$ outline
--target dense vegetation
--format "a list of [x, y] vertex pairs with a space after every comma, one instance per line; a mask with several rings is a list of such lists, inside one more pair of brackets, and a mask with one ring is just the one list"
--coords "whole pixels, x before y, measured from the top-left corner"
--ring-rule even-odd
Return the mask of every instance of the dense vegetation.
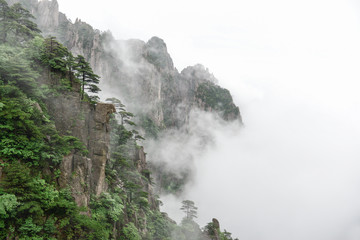
[[[54, 239], [95, 238], [103, 235], [101, 225], [93, 219], [81, 213], [83, 210], [76, 205], [68, 189], [59, 189], [56, 183], [60, 173], [59, 166], [64, 155], [77, 151], [86, 154], [86, 150], [81, 142], [73, 136], [60, 135], [49, 116], [44, 102], [49, 95], [60, 94], [64, 91], [69, 91], [70, 80], [67, 74], [67, 57], [71, 55], [64, 47], [53, 39], [44, 39], [38, 35], [39, 31], [34, 23], [30, 21], [31, 17], [30, 13], [18, 4], [9, 7], [5, 2], [0, 0], [1, 29], [0, 62], [0, 149], [1, 178], [0, 193], [0, 239]], [[50, 85], [41, 84], [39, 80], [44, 71], [48, 73], [53, 82], [58, 84]]]
[[207, 110], [208, 109], [214, 110], [221, 113], [222, 117], [227, 120], [234, 119], [240, 115], [239, 109], [233, 102], [232, 96], [228, 90], [221, 87], [210, 82], [206, 82], [199, 85], [196, 91], [196, 98], [201, 100]]

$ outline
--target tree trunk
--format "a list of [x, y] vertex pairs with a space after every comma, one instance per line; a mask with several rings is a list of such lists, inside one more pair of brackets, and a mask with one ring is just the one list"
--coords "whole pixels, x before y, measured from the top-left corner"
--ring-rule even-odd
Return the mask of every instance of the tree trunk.
[[83, 101], [84, 97], [84, 93], [85, 81], [85, 73], [83, 73], [82, 85], [82, 89], [81, 98]]

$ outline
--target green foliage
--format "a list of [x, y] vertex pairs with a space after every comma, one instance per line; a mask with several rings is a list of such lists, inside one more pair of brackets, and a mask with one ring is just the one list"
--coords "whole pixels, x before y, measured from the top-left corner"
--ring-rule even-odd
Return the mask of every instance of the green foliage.
[[142, 116], [140, 119], [140, 123], [139, 125], [144, 129], [146, 134], [145, 137], [153, 138], [157, 139], [160, 131], [160, 128], [155, 124], [153, 120], [146, 116]]
[[4, 234], [8, 226], [9, 220], [14, 218], [16, 214], [16, 209], [19, 204], [15, 195], [11, 194], [3, 194], [5, 195], [0, 195], [0, 238], [3, 239], [5, 238], [6, 234]]
[[[232, 235], [231, 233], [226, 231], [225, 229], [223, 233], [222, 231], [220, 234], [220, 240], [233, 240]], [[234, 240], [238, 240], [237, 238], [235, 239]]]
[[68, 49], [56, 40], [55, 37], [50, 37], [45, 39], [42, 51], [41, 59], [42, 63], [48, 66], [53, 70], [65, 73], [68, 71], [68, 67], [74, 64], [73, 59], [73, 57], [71, 53]]
[[121, 239], [126, 240], [140, 240], [142, 239], [140, 234], [134, 224], [132, 222], [128, 224], [122, 230], [124, 237]]
[[55, 165], [60, 163], [63, 156], [67, 154], [74, 149], [83, 151], [84, 147], [76, 138], [68, 136], [60, 136], [53, 125], [49, 120], [46, 113], [46, 109], [41, 100], [44, 96], [36, 80], [40, 74], [34, 68], [39, 66], [34, 64], [34, 60], [39, 62], [44, 55], [44, 41], [37, 36], [24, 47], [12, 47], [5, 45], [0, 45], [0, 99], [1, 103], [0, 122], [0, 157], [10, 160], [18, 159], [37, 166], [42, 165], [49, 162]]
[[40, 62], [41, 64], [42, 59], [45, 49], [44, 50], [45, 44], [45, 40], [44, 38], [40, 36], [37, 36], [35, 37], [29, 41], [27, 43], [25, 46], [24, 51], [27, 59], [30, 59], [32, 63], [32, 67], [34, 68], [38, 68], [39, 64]]
[[221, 113], [222, 117], [226, 120], [231, 120], [236, 118], [240, 116], [239, 108], [233, 103], [232, 97], [230, 93], [227, 89], [222, 88], [210, 82], [206, 82], [199, 85], [196, 91], [196, 98], [201, 100], [205, 104], [205, 108], [210, 108]]
[[[96, 93], [101, 90], [95, 85], [99, 83], [99, 77], [93, 73], [89, 63], [85, 61], [84, 57], [80, 56], [75, 58], [69, 50], [63, 45], [56, 40], [55, 37], [49, 37], [43, 41], [43, 45], [39, 46], [40, 56], [36, 56], [36, 59], [40, 60], [40, 62], [49, 68], [51, 72], [56, 73], [60, 73], [60, 78], [54, 82], [57, 87], [57, 91], [69, 91], [76, 90], [80, 91], [81, 95], [81, 99], [96, 103], [98, 101], [98, 97], [94, 95], [95, 96], [88, 96], [85, 92], [86, 89], [93, 93]], [[38, 47], [38, 42], [33, 41], [33, 46]], [[82, 89], [77, 89], [74, 87], [80, 85]], [[50, 71], [48, 74], [50, 79]]]
[[28, 98], [16, 86], [6, 85], [0, 88], [0, 98], [2, 105], [2, 110], [0, 113], [0, 157], [9, 160], [22, 160], [28, 163], [36, 166], [43, 165], [49, 161], [55, 165], [60, 163], [63, 156], [69, 153], [72, 149], [83, 150], [84, 148], [81, 142], [73, 136], [60, 136], [53, 125], [45, 116], [40, 108], [38, 103]]
[[216, 239], [225, 240], [239, 240], [236, 238], [237, 239], [233, 239], [230, 232], [228, 232], [225, 230], [222, 232], [218, 227], [217, 228], [213, 222], [209, 222], [204, 228], [204, 232], [208, 238], [216, 240]]
[[32, 218], [30, 217], [26, 219], [24, 223], [20, 226], [19, 231], [20, 238], [40, 239], [44, 239], [42, 237], [38, 237], [38, 233], [42, 230], [42, 227], [37, 225], [34, 223]]
[[0, 0], [0, 43], [6, 43], [14, 45], [18, 45], [32, 38], [37, 35], [40, 31], [35, 23], [30, 20], [34, 18], [29, 11], [22, 7], [21, 3], [17, 3], [11, 6], [9, 6], [5, 0]]
[[30, 96], [37, 96], [38, 94], [36, 90], [36, 78], [40, 75], [35, 71], [34, 71], [31, 65], [31, 59], [26, 58], [26, 53], [23, 49], [4, 45], [0, 45], [0, 85], [6, 85], [10, 84], [15, 86], [25, 93]]
[[170, 222], [163, 214], [158, 211], [154, 211], [149, 214], [149, 215], [147, 228], [151, 237], [151, 238], [148, 239], [162, 239], [167, 240], [165, 239], [170, 239], [171, 234], [176, 227], [175, 224]]
[[108, 239], [109, 234], [103, 228], [103, 224], [80, 213], [80, 209], [76, 205], [71, 196], [70, 192], [65, 189], [59, 191], [53, 186], [41, 179], [40, 174], [35, 172], [25, 165], [16, 161], [5, 166], [4, 170], [5, 178], [1, 183], [3, 195], [0, 195], [0, 232], [0, 236], [14, 235], [26, 239], [32, 238], [33, 239]]
[[90, 66], [90, 65], [85, 59], [83, 56], [80, 55], [75, 58], [76, 63], [74, 67], [76, 71], [76, 75], [79, 79], [81, 83], [82, 89], [82, 99], [84, 99], [84, 94], [86, 89], [92, 93], [98, 93], [100, 90], [98, 86], [97, 85], [99, 82], [99, 76], [93, 73], [93, 71]]
[[185, 218], [189, 220], [194, 220], [192, 219], [197, 218], [197, 207], [195, 207], [195, 203], [193, 201], [189, 200], [183, 200], [182, 203], [182, 207], [180, 209], [186, 214]]
[[[107, 165], [106, 174], [110, 187], [118, 194], [124, 206], [121, 217], [118, 221], [123, 227], [124, 231], [120, 232], [121, 239], [131, 239], [137, 236], [136, 231], [142, 239], [170, 239], [171, 234], [174, 224], [161, 214], [158, 209], [153, 206], [146, 186], [151, 183], [150, 170], [145, 169], [140, 173], [137, 169], [136, 163], [134, 158], [134, 154], [137, 148], [136, 142], [136, 132], [127, 130], [126, 128], [127, 124], [121, 124], [121, 120], [118, 122], [114, 116], [111, 120], [111, 160]], [[105, 219], [107, 212], [109, 208], [104, 207], [105, 204], [101, 203], [102, 208], [97, 204], [96, 213], [101, 218]], [[113, 99], [107, 100], [119, 105], [114, 105], [118, 108], [121, 102]], [[115, 195], [110, 193], [111, 198], [115, 199]], [[121, 218], [128, 219], [124, 224]], [[96, 203], [103, 202], [99, 198]], [[142, 232], [146, 232], [146, 234], [139, 234]], [[107, 223], [114, 223], [114, 221], [110, 222]]]
[[204, 239], [203, 236], [203, 234], [198, 224], [194, 221], [192, 219], [184, 218], [180, 224], [181, 230], [182, 235], [186, 238], [183, 239], [190, 240], [200, 240]]
[[179, 171], [175, 173], [171, 172], [167, 172], [163, 170], [166, 167], [162, 164], [156, 163], [151, 163], [151, 169], [154, 169], [156, 173], [157, 172], [162, 172], [161, 177], [157, 179], [157, 183], [161, 186], [162, 191], [164, 191], [164, 193], [177, 195], [178, 194], [183, 192], [184, 190], [185, 185], [189, 180], [190, 176], [188, 171]]
[[215, 227], [213, 222], [208, 223], [204, 228], [204, 231], [208, 237], [209, 236], [212, 239], [218, 236], [216, 236], [216, 235], [218, 231], [219, 230], [215, 228], [217, 227]]
[[118, 99], [114, 98], [109, 98], [105, 100], [108, 101], [115, 105], [116, 112], [117, 116], [121, 117], [120, 118], [121, 125], [125, 125], [123, 124], [126, 123], [131, 126], [136, 126], [136, 124], [130, 120], [134, 117], [134, 114], [130, 112], [126, 111], [125, 105], [121, 103], [122, 102]]
[[109, 224], [112, 223], [120, 221], [122, 216], [123, 216], [123, 210], [124, 208], [123, 201], [119, 195], [115, 194], [107, 193], [103, 193], [99, 198], [95, 199], [93, 199], [90, 206], [92, 210], [93, 217], [98, 221], [103, 223], [108, 222]]
[[[53, 80], [54, 88], [59, 92], [76, 90], [80, 91], [81, 99], [95, 104], [100, 99], [95, 95], [90, 96], [84, 92], [86, 90], [92, 93], [98, 93], [100, 90], [97, 85], [99, 82], [99, 76], [93, 73], [89, 63], [85, 59], [84, 57], [80, 55], [75, 58], [69, 50], [63, 45], [57, 41], [55, 37], [49, 37], [44, 40], [36, 38], [29, 43], [32, 49], [36, 49], [36, 51], [28, 50], [32, 56], [33, 60], [37, 61], [48, 68], [48, 78]], [[53, 77], [55, 72], [55, 74], [60, 74], [59, 76]], [[80, 90], [74, 87], [80, 85]]]
[[[82, 213], [82, 209], [78, 208], [70, 192], [65, 189], [60, 190], [55, 188], [56, 180], [61, 174], [59, 166], [64, 156], [75, 150], [86, 155], [85, 147], [76, 137], [60, 135], [55, 126], [49, 119], [45, 105], [42, 101], [46, 95], [44, 89], [51, 91], [56, 88], [56, 84], [40, 86], [38, 79], [45, 67], [49, 67], [49, 79], [60, 79], [60, 85], [70, 90], [74, 75], [69, 51], [52, 38], [45, 40], [40, 37], [36, 37], [26, 42], [22, 41], [21, 32], [8, 31], [5, 37], [6, 42], [17, 38], [22, 44], [0, 44], [0, 155], [2, 171], [2, 177], [0, 183], [0, 239], [108, 239], [109, 233], [102, 228], [102, 224]], [[26, 14], [19, 5], [14, 5], [11, 12], [4, 1], [0, 0], [0, 32], [9, 25], [4, 24], [4, 9], [9, 10], [6, 14]], [[115, 206], [109, 211], [111, 219], [119, 216], [120, 209]], [[27, 18], [19, 16], [16, 21], [30, 28], [31, 24], [26, 22]]]

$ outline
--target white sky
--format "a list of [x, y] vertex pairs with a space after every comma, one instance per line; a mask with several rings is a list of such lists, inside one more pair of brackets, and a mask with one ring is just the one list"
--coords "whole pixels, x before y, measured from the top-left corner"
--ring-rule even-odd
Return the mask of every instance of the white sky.
[[[218, 132], [219, 147], [206, 156], [207, 161], [198, 162], [200, 169], [198, 184], [189, 194], [189, 198], [199, 203], [200, 221], [202, 225], [217, 216], [224, 227], [240, 239], [251, 240], [345, 240], [360, 239], [360, 58], [360, 2], [356, 0], [303, 0], [299, 1], [279, 0], [224, 0], [220, 1], [190, 0], [175, 1], [171, 0], [94, 1], [84, 0], [58, 0], [61, 11], [73, 20], [77, 17], [101, 30], [110, 29], [117, 39], [139, 38], [146, 41], [154, 35], [164, 39], [176, 66], [180, 70], [189, 65], [201, 63], [210, 69], [219, 80], [220, 85], [229, 88], [241, 110], [246, 127], [241, 136], [231, 137]], [[222, 184], [216, 189], [217, 182]]]

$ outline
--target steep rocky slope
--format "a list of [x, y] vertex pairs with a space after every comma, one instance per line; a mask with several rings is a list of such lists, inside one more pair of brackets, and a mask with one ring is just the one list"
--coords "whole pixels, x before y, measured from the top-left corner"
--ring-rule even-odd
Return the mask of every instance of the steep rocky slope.
[[[151, 118], [157, 127], [179, 127], [185, 123], [190, 110], [196, 107], [208, 111], [216, 111], [221, 113], [226, 120], [241, 120], [239, 109], [233, 104], [230, 93], [216, 85], [217, 79], [202, 65], [189, 66], [180, 72], [175, 68], [164, 41], [157, 37], [153, 37], [147, 43], [140, 40], [115, 40], [110, 32], [102, 32], [94, 29], [88, 24], [78, 19], [73, 23], [67, 19], [65, 15], [59, 11], [57, 1], [41, 0], [7, 0], [11, 3], [20, 2], [29, 7], [36, 18], [37, 23], [45, 36], [50, 35], [55, 36], [76, 55], [83, 55], [90, 63], [95, 72], [102, 77], [102, 86], [105, 91], [120, 97], [131, 111], [138, 115], [144, 114]], [[215, 89], [228, 99], [215, 98], [219, 107], [209, 104], [200, 96], [204, 91], [208, 92]], [[204, 84], [209, 86], [199, 90], [199, 86]]]
[[[240, 125], [242, 121], [239, 109], [233, 102], [230, 92], [217, 85], [217, 79], [202, 65], [189, 66], [180, 72], [175, 68], [164, 41], [157, 37], [153, 37], [147, 42], [140, 40], [115, 40], [110, 32], [102, 32], [93, 28], [88, 24], [78, 19], [73, 23], [66, 18], [65, 14], [59, 12], [57, 1], [38, 0], [8, 0], [12, 2], [20, 2], [26, 5], [36, 17], [36, 21], [45, 36], [50, 35], [54, 36], [76, 55], [83, 55], [97, 74], [101, 76], [101, 80], [102, 98], [113, 97], [119, 98], [129, 111], [135, 114], [135, 121], [138, 125], [137, 130], [148, 139], [157, 139], [159, 135], [169, 130], [178, 129], [182, 131], [189, 131], [189, 122], [192, 110], [200, 110], [214, 113], [226, 121], [238, 121]], [[186, 183], [193, 172], [191, 165], [179, 176], [170, 172], [162, 164], [170, 159], [161, 159], [160, 155], [151, 151], [150, 159], [156, 155], [157, 161], [151, 165], [155, 178], [158, 183], [157, 188], [158, 193], [161, 188], [167, 188], [171, 185], [177, 185]], [[194, 156], [181, 160], [185, 163]], [[165, 174], [165, 179], [161, 176]]]
[[50, 114], [55, 123], [56, 128], [63, 134], [69, 133], [81, 140], [89, 151], [87, 157], [74, 153], [65, 156], [61, 164], [61, 175], [59, 181], [61, 187], [71, 186], [75, 200], [79, 206], [89, 206], [90, 200], [90, 194], [92, 193], [99, 197], [107, 188], [107, 184], [105, 180], [105, 167], [106, 163], [109, 159], [110, 152], [109, 148], [110, 142], [110, 131], [109, 120], [111, 114], [115, 112], [115, 107], [111, 104], [100, 103], [95, 106], [80, 101], [79, 94], [74, 93], [70, 93], [55, 97], [49, 98], [46, 102]]

